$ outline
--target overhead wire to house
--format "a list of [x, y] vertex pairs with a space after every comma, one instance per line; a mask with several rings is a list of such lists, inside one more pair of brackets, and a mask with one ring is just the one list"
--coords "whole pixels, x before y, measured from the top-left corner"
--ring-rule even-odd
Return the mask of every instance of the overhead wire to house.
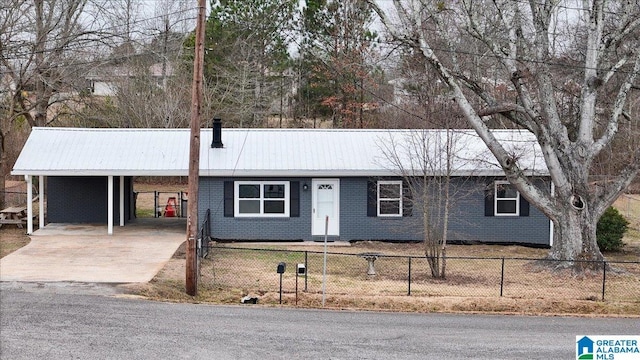
[[[109, 29], [121, 28], [121, 25], [114, 25], [114, 26], [101, 29], [100, 34], [104, 37], [93, 39], [76, 39], [76, 43], [70, 45], [68, 44], [40, 50], [15, 52], [10, 56], [2, 55], [6, 60], [25, 60], [25, 57], [29, 57], [38, 54], [45, 54], [53, 52], [68, 51], [91, 50], [91, 48], [97, 48], [104, 47], [104, 40], [112, 38], [121, 38], [129, 34], [124, 32], [116, 33], [108, 33]], [[557, 66], [567, 68], [572, 68], [579, 70], [590, 69], [600, 71], [607, 71], [611, 69], [607, 68], [587, 68], [583, 65], [576, 65], [548, 60], [526, 59], [520, 58], [520, 62], [542, 65]], [[432, 46], [432, 50], [440, 52], [479, 57], [492, 57], [498, 59], [506, 57], [497, 54], [459, 49], [454, 49]], [[147, 22], [156, 19], [161, 19], [165, 17], [188, 12], [193, 11], [193, 9], [185, 9], [166, 14], [151, 17], [135, 21], [131, 25]], [[377, 39], [375, 43], [387, 45], [399, 46], [399, 42], [391, 39]], [[353, 36], [326, 34], [327, 37], [345, 40], [358, 40]], [[84, 60], [66, 63], [63, 65], [85, 65], [100, 61], [94, 60]], [[77, 35], [55, 38], [56, 42], [77, 38]], [[155, 35], [144, 34], [138, 30], [133, 33], [140, 33], [147, 37], [147, 42], [154, 39]], [[22, 48], [31, 43], [28, 41], [23, 41], [13, 46]], [[289, 29], [302, 35], [303, 29]], [[425, 31], [434, 33], [439, 30], [435, 29], [426, 29]], [[301, 47], [301, 45], [294, 37], [291, 41]], [[192, 20], [196, 17], [180, 19], [180, 21]], [[623, 69], [619, 69], [618, 73], [630, 73]], [[135, 40], [140, 43], [145, 43], [144, 38]], [[5, 43], [3, 51], [7, 49], [11, 49], [11, 44], [8, 48]], [[577, 8], [571, 8], [567, 7], [567, 9], [580, 10]], [[512, 0], [517, 1], [525, 3], [523, 0]]]
[[[93, 48], [103, 47], [104, 38], [99, 42], [95, 39], [83, 39], [74, 43], [32, 52], [25, 50], [21, 53], [14, 53], [12, 57], [4, 57], [9, 60], [22, 60], [21, 55], [28, 55], [32, 57], [37, 54], [44, 54], [61, 51], [89, 51]], [[505, 57], [498, 54], [475, 51], [457, 48], [435, 47], [431, 48], [437, 52], [442, 52], [460, 55], [501, 59]], [[104, 59], [92, 59], [74, 60], [62, 63], [58, 66], [76, 66], [101, 64], [111, 61], [119, 61], [129, 59], [131, 55], [119, 55]], [[549, 60], [522, 59], [522, 63], [527, 63], [554, 66], [560, 66], [564, 68], [573, 68], [577, 70], [585, 70], [584, 65], [576, 65]], [[353, 84], [375, 98], [409, 115], [424, 119], [421, 115], [413, 114], [402, 107], [387, 101], [374, 92], [357, 83]], [[132, 22], [133, 25], [190, 11], [194, 9], [185, 9], [166, 14], [158, 15]], [[312, 56], [329, 69], [340, 70], [312, 51], [305, 54]], [[401, 46], [399, 42], [389, 39], [378, 39], [375, 43], [387, 45]], [[326, 34], [327, 37], [337, 39], [356, 40], [356, 36]], [[106, 39], [119, 38], [129, 34], [124, 32], [107, 34]], [[148, 38], [135, 39], [139, 42], [150, 41], [157, 37], [151, 34], [142, 34]], [[121, 25], [102, 28], [103, 34], [112, 29], [119, 29]], [[302, 49], [302, 44], [293, 36], [290, 41]], [[144, 50], [135, 56], [155, 53], [151, 50]], [[56, 40], [73, 40], [75, 36], [56, 38]], [[583, 10], [560, 5], [556, 7], [574, 10]], [[289, 29], [299, 34], [303, 34], [303, 29]], [[619, 69], [618, 73], [631, 73], [624, 69]], [[10, 73], [10, 70], [0, 70], [0, 74]], [[599, 71], [607, 71], [609, 68], [595, 68]], [[529, 4], [529, 2], [522, 0], [512, 0], [514, 1]], [[437, 29], [432, 28], [425, 31], [435, 32]], [[6, 45], [3, 49], [3, 57], [5, 55]], [[247, 28], [252, 24], [246, 23]], [[180, 49], [189, 49], [184, 46]]]
[[[145, 44], [156, 38], [158, 34], [151, 34], [145, 33], [141, 30], [135, 30], [131, 32], [110, 32], [110, 30], [114, 30], [122, 28], [122, 24], [118, 24], [80, 33], [72, 34], [64, 36], [55, 36], [50, 40], [57, 45], [42, 50], [30, 49], [36, 45], [32, 39], [19, 40], [19, 41], [6, 39], [2, 46], [2, 58], [11, 61], [27, 60], [33, 56], [42, 54], [46, 55], [50, 53], [70, 51], [82, 51], [90, 53], [93, 48], [97, 49], [105, 46], [106, 42], [111, 39], [120, 39], [128, 37], [132, 34], [137, 34], [143, 36], [131, 40], [135, 43]], [[150, 17], [134, 21], [128, 25], [132, 26], [185, 13], [191, 13], [194, 9], [185, 9]], [[184, 17], [175, 22], [184, 22], [197, 19], [194, 17]], [[86, 63], [91, 63], [91, 61], [86, 61]]]

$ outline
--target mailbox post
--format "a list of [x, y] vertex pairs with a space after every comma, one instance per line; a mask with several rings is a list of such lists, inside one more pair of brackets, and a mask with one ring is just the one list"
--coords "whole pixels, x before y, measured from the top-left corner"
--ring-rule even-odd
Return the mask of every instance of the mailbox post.
[[305, 264], [301, 263], [298, 263], [297, 265], [296, 278], [296, 288], [295, 292], [296, 294], [295, 303], [297, 307], [298, 301], [298, 277], [301, 276], [305, 276], [305, 280], [306, 278], [306, 268]]
[[280, 262], [277, 266], [277, 273], [279, 274], [280, 278], [279, 286], [280, 288], [279, 299], [279, 303], [282, 304], [282, 281], [283, 275], [286, 269], [286, 263], [282, 262]]

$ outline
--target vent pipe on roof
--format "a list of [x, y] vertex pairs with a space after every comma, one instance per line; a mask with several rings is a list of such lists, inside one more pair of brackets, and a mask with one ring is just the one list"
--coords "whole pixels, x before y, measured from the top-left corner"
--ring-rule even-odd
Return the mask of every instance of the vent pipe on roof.
[[222, 148], [223, 146], [222, 139], [222, 128], [221, 119], [219, 118], [214, 118], [213, 121], [213, 127], [212, 125], [213, 133], [213, 140], [211, 146], [211, 148]]

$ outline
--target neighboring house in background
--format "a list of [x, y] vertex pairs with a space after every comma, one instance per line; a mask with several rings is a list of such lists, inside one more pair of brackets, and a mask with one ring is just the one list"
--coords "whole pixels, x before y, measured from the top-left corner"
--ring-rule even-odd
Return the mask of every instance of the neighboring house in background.
[[[325, 232], [325, 218], [329, 217], [328, 234], [332, 240], [347, 241], [361, 240], [418, 241], [422, 239], [421, 216], [415, 200], [407, 198], [406, 184], [411, 178], [402, 177], [387, 152], [391, 148], [405, 144], [417, 134], [431, 138], [442, 136], [442, 130], [332, 130], [310, 129], [219, 129], [216, 133], [204, 128], [201, 133], [199, 198], [198, 205], [200, 223], [209, 210], [212, 237], [223, 240], [320, 240]], [[122, 226], [133, 217], [133, 176], [184, 176], [188, 175], [189, 129], [106, 129], [34, 128], [13, 170], [13, 175], [47, 176], [47, 214], [50, 222], [108, 222], [111, 232], [114, 221]], [[465, 194], [453, 202], [449, 230], [449, 241], [499, 243], [519, 243], [550, 246], [552, 229], [549, 219], [531, 205], [510, 185], [483, 143], [471, 130], [458, 130], [457, 134], [464, 145], [456, 158], [452, 182]], [[506, 141], [511, 149], [519, 154], [519, 165], [543, 187], [549, 188], [548, 174], [532, 134], [513, 130], [495, 130], [495, 136]], [[398, 156], [405, 169], [415, 169], [411, 156]]]
[[396, 106], [400, 106], [410, 104], [415, 104], [417, 100], [411, 93], [411, 92], [406, 89], [407, 85], [406, 84], [407, 82], [405, 78], [397, 78], [390, 80], [386, 83], [392, 86], [392, 98], [391, 103]]
[[293, 112], [292, 108], [298, 89], [298, 82], [297, 75], [290, 67], [281, 73], [273, 72], [269, 71], [267, 76], [274, 79], [279, 79], [279, 81], [276, 80], [276, 85], [274, 89], [272, 89], [272, 100], [269, 105], [268, 114], [272, 116], [280, 115], [285, 118], [292, 117]]
[[[94, 68], [86, 76], [87, 90], [91, 95], [100, 96], [114, 96], [119, 86], [126, 81], [135, 77], [143, 75], [140, 71], [133, 68], [127, 65], [110, 65]], [[174, 75], [174, 71], [173, 66], [169, 63], [163, 64], [159, 62], [148, 67], [146, 75], [151, 76], [155, 81], [158, 87], [163, 88], [165, 79]]]
[[119, 83], [128, 79], [133, 76], [131, 70], [125, 66], [101, 66], [91, 70], [85, 77], [87, 85], [86, 87], [89, 94], [97, 96], [114, 96], [116, 93], [117, 87]]

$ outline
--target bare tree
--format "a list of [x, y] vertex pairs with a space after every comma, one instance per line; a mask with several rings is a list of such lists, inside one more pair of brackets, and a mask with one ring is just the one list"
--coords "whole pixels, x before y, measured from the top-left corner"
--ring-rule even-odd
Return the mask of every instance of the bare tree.
[[89, 61], [95, 53], [95, 46], [102, 34], [95, 26], [97, 22], [91, 20], [93, 14], [89, 14], [87, 8], [88, 0], [67, 0], [63, 1], [35, 0], [27, 2], [17, 0], [8, 6], [7, 29], [2, 34], [2, 52], [0, 60], [3, 66], [3, 76], [7, 77], [12, 85], [15, 107], [11, 115], [24, 117], [30, 126], [44, 126], [55, 120], [63, 107], [58, 104], [73, 101], [71, 94], [77, 89], [78, 75], [90, 67]]
[[[554, 242], [549, 257], [553, 259], [582, 260], [599, 260], [603, 258], [596, 242], [596, 223], [605, 210], [637, 175], [640, 168], [640, 147], [636, 146], [629, 154], [620, 154], [627, 162], [617, 173], [607, 175], [607, 181], [593, 183], [591, 175], [595, 159], [619, 137], [626, 135], [619, 131], [624, 122], [637, 124], [638, 116], [628, 111], [629, 98], [637, 97], [637, 76], [640, 69], [640, 44], [637, 36], [640, 23], [640, 6], [634, 2], [597, 0], [590, 2], [547, 1], [529, 2], [469, 0], [453, 3], [422, 1], [405, 2], [394, 0], [392, 10], [376, 6], [376, 11], [391, 36], [423, 57], [438, 75], [450, 90], [450, 97], [455, 100], [470, 125], [480, 136], [497, 159], [510, 182], [533, 204], [551, 218], [554, 224]], [[491, 115], [499, 116], [513, 125], [528, 130], [538, 138], [555, 190], [536, 188], [518, 159], [511, 155], [494, 135], [486, 120]], [[574, 98], [575, 110], [571, 115], [561, 107], [559, 90], [567, 79], [554, 75], [559, 68], [565, 52], [553, 45], [571, 42], [579, 51], [579, 57], [571, 59], [571, 67], [578, 91]], [[558, 13], [572, 11], [576, 14], [567, 26], [583, 35], [574, 39], [553, 38], [557, 25], [553, 20]], [[496, 96], [495, 88], [486, 83], [496, 77], [513, 89], [514, 96], [509, 99]], [[580, 270], [594, 263], [574, 262], [574, 269]], [[576, 4], [583, 6], [574, 11]]]
[[[399, 139], [393, 137], [388, 141], [384, 141], [383, 152], [387, 161], [394, 165], [394, 169], [403, 179], [403, 202], [409, 202], [413, 209], [420, 211], [416, 218], [420, 220], [417, 228], [422, 232], [425, 256], [430, 267], [432, 278], [446, 278], [446, 253], [449, 230], [449, 218], [456, 201], [464, 197], [464, 183], [468, 177], [461, 176], [463, 168], [468, 168], [468, 164], [477, 160], [462, 156], [469, 139], [469, 133], [448, 128], [434, 130], [417, 129], [402, 133], [403, 137]], [[451, 180], [456, 176], [456, 181]]]
[[148, 21], [146, 25], [146, 32], [150, 32], [158, 35], [146, 48], [155, 55], [161, 65], [162, 88], [166, 87], [171, 67], [176, 65], [182, 55], [183, 43], [189, 31], [193, 29], [192, 25], [196, 16], [194, 5], [190, 1], [182, 0], [177, 1], [171, 0], [163, 0], [157, 2], [152, 21]]
[[104, 40], [111, 46], [111, 54], [100, 59], [91, 72], [91, 80], [99, 83], [101, 91], [86, 93], [86, 106], [77, 114], [76, 119], [85, 125], [115, 127], [160, 127], [167, 128], [189, 126], [189, 113], [183, 110], [189, 108], [191, 87], [190, 65], [186, 65], [182, 57], [183, 43], [193, 22], [195, 8], [184, 1], [159, 0], [152, 9], [144, 6], [140, 0], [109, 0], [103, 4], [106, 24], [112, 31], [114, 36]]
[[[85, 102], [85, 106], [74, 115], [85, 126], [108, 127], [122, 127], [167, 128], [186, 127], [189, 122], [189, 112], [184, 110], [189, 106], [190, 84], [187, 73], [177, 72], [172, 71], [166, 75], [162, 75], [161, 64], [152, 64], [134, 57], [125, 63], [102, 68], [106, 78], [111, 76], [109, 86], [113, 93], [109, 95], [90, 95]], [[173, 65], [169, 65], [169, 69], [173, 69]], [[113, 75], [119, 72], [119, 76]]]
[[4, 191], [4, 177], [10, 169], [12, 159], [8, 159], [6, 146], [13, 130], [19, 124], [25, 124], [29, 127], [36, 126], [45, 126], [77, 108], [75, 94], [79, 87], [83, 86], [82, 70], [89, 68], [89, 64], [99, 44], [100, 32], [99, 14], [91, 13], [95, 8], [89, 9], [90, 0], [29, 0], [4, 0], [0, 5], [0, 81], [2, 116], [1, 128], [0, 191]]

